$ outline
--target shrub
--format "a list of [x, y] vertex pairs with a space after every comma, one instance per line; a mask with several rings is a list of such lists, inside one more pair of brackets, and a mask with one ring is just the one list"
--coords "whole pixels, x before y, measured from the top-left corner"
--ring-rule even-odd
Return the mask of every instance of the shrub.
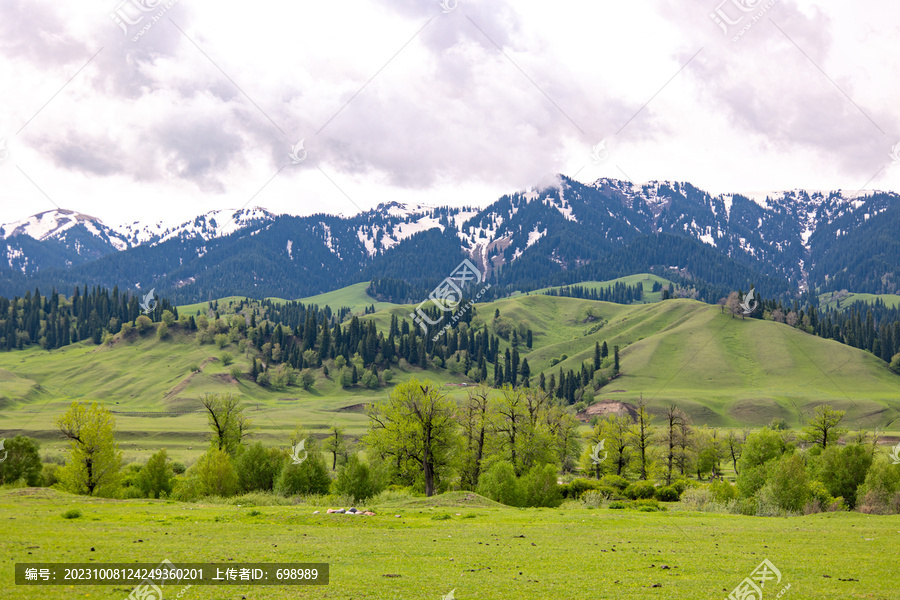
[[671, 485], [678, 493], [679, 495], [683, 494], [685, 490], [696, 485], [696, 483], [686, 479], [682, 478], [681, 479], [677, 479], [672, 482]]
[[628, 502], [618, 501], [614, 501], [609, 504], [609, 508], [612, 509], [623, 509], [627, 508], [630, 504]]
[[493, 465], [481, 476], [476, 490], [479, 494], [506, 505], [511, 506], [522, 506], [522, 492], [512, 464], [507, 461], [499, 461]]
[[327, 494], [331, 486], [331, 481], [328, 471], [320, 452], [308, 452], [307, 459], [300, 464], [288, 463], [284, 465], [275, 483], [275, 491], [284, 496], [318, 494]]
[[188, 474], [189, 479], [193, 479], [196, 485], [195, 489], [199, 497], [214, 495], [225, 497], [232, 496], [237, 492], [239, 485], [230, 454], [217, 448], [212, 448], [203, 454]]
[[724, 480], [716, 480], [710, 483], [709, 489], [715, 502], [724, 503], [736, 499], [738, 495], [737, 488], [732, 484]]
[[784, 456], [778, 462], [773, 471], [769, 481], [771, 488], [771, 498], [778, 507], [784, 510], [794, 512], [800, 511], [806, 503], [809, 497], [809, 487], [806, 470], [803, 460], [798, 454]]
[[337, 379], [340, 383], [342, 387], [351, 387], [353, 384], [352, 371], [349, 367], [344, 367], [340, 369]]
[[562, 502], [562, 497], [557, 480], [557, 468], [550, 463], [542, 466], [536, 465], [531, 468], [521, 483], [524, 497], [524, 506], [541, 507], [558, 507]]
[[561, 494], [564, 498], [575, 499], [579, 499], [585, 492], [589, 491], [598, 490], [602, 485], [602, 481], [579, 478], [575, 478], [571, 482], [559, 486]]
[[831, 496], [847, 498], [851, 508], [854, 507], [858, 488], [865, 482], [868, 471], [872, 463], [872, 454], [864, 447], [857, 444], [850, 444], [843, 447], [829, 446], [821, 455], [819, 460], [818, 477]]
[[610, 486], [618, 489], [623, 492], [628, 486], [628, 482], [625, 478], [618, 475], [610, 474], [608, 475], [604, 475], [600, 480], [600, 484], [604, 486]]
[[604, 499], [604, 494], [599, 491], [589, 490], [581, 495], [581, 502], [585, 508], [600, 508]]
[[221, 357], [221, 360], [224, 366], [228, 366], [232, 364], [234, 359], [232, 354], [228, 352], [224, 352]]
[[239, 366], [235, 365], [230, 370], [230, 375], [236, 379], [240, 379], [241, 378], [243, 374], [241, 369]]
[[681, 502], [683, 507], [688, 510], [700, 511], [713, 500], [713, 494], [708, 487], [699, 487], [686, 490], [681, 496]]
[[274, 489], [276, 480], [281, 472], [286, 456], [284, 452], [275, 448], [267, 449], [259, 442], [255, 442], [243, 451], [235, 463], [240, 490], [244, 492], [261, 491], [270, 491]]
[[379, 383], [378, 376], [374, 373], [370, 371], [365, 371], [361, 378], [360, 383], [361, 381], [362, 385], [369, 389], [373, 389], [378, 387]]
[[183, 462], [178, 461], [174, 461], [171, 463], [171, 467], [174, 473], [178, 475], [185, 474], [186, 468]]
[[169, 334], [169, 330], [168, 326], [164, 323], [160, 323], [157, 329], [157, 336], [159, 340], [165, 340]]
[[42, 475], [42, 485], [45, 487], [51, 487], [58, 482], [57, 471], [60, 467], [59, 465], [52, 463], [43, 464]]
[[389, 382], [393, 379], [394, 375], [393, 371], [390, 369], [385, 369], [382, 373], [382, 377], [385, 383]]
[[336, 493], [350, 496], [358, 503], [379, 494], [385, 487], [371, 468], [354, 454], [339, 471], [335, 484]]
[[300, 384], [303, 389], [309, 391], [315, 384], [316, 380], [315, 375], [311, 369], [305, 369], [301, 372], [300, 379]]
[[62, 518], [67, 519], [76, 519], [81, 517], [82, 515], [81, 511], [77, 509], [70, 509], [62, 514]]
[[680, 495], [674, 487], [670, 486], [665, 486], [657, 489], [655, 494], [656, 498], [660, 501], [667, 502], [675, 502], [679, 500]]
[[139, 334], [143, 335], [153, 328], [153, 324], [150, 318], [145, 315], [139, 315], [135, 321], [135, 327]]
[[900, 465], [891, 464], [884, 460], [880, 460], [873, 463], [863, 484], [857, 489], [857, 501], [860, 512], [871, 514], [889, 514], [900, 510]]
[[5, 442], [5, 454], [4, 459], [0, 464], [0, 485], [14, 482], [21, 479], [29, 486], [35, 487], [42, 484], [43, 467], [39, 453], [39, 444], [31, 438], [17, 434], [14, 438]]
[[774, 466], [775, 460], [781, 457], [788, 448], [783, 433], [768, 429], [763, 429], [749, 435], [743, 449], [741, 457], [738, 462], [739, 475], [737, 481], [738, 488], [742, 496], [751, 497], [765, 484], [769, 476], [770, 469]]
[[192, 372], [199, 372], [200, 370], [200, 368], [198, 364], [197, 363], [193, 363], [189, 366], [189, 370]]
[[172, 493], [174, 482], [174, 473], [168, 463], [167, 449], [162, 449], [149, 458], [147, 463], [140, 471], [135, 480], [135, 486], [141, 493], [142, 497], [158, 498], [167, 496]]
[[655, 487], [650, 481], [639, 481], [628, 486], [624, 491], [624, 495], [628, 498], [633, 500], [638, 499], [649, 499], [654, 497], [655, 493]]

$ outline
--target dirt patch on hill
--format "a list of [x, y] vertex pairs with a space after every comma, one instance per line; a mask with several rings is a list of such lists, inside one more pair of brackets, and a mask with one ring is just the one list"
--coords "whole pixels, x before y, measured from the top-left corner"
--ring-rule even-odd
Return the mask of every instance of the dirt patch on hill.
[[213, 378], [217, 379], [223, 382], [228, 384], [235, 385], [238, 383], [237, 379], [229, 373], [221, 373], [213, 375]]
[[366, 403], [361, 403], [357, 404], [351, 405], [344, 407], [338, 408], [337, 411], [341, 412], [364, 413], [366, 409], [370, 405]]
[[163, 401], [167, 401], [173, 399], [182, 391], [183, 391], [194, 377], [201, 373], [204, 367], [211, 362], [216, 362], [220, 359], [213, 357], [207, 357], [199, 366], [199, 371], [193, 372], [191, 373], [164, 396]]
[[615, 401], [600, 401], [588, 407], [583, 411], [579, 412], [576, 416], [579, 420], [588, 421], [594, 416], [603, 417], [607, 415], [614, 414], [622, 416], [625, 415], [632, 419], [636, 418], [637, 413], [637, 409], [634, 405], [627, 403]]

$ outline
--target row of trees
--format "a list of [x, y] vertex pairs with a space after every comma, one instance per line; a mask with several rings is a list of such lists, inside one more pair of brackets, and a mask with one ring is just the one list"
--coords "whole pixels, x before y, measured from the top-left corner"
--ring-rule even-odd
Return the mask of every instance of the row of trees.
[[[134, 322], [142, 312], [139, 296], [119, 291], [117, 286], [111, 290], [98, 287], [90, 289], [86, 286], [82, 289], [76, 287], [70, 300], [55, 290], [48, 296], [42, 296], [37, 288], [33, 294], [29, 291], [22, 298], [16, 297], [10, 299], [0, 296], [0, 349], [11, 350], [37, 344], [48, 350], [62, 347], [77, 342], [90, 339], [96, 344], [100, 344], [105, 333], [118, 334], [125, 323]], [[163, 311], [171, 311], [177, 317], [177, 310], [165, 298], [154, 304], [150, 316], [158, 321]]]
[[[210, 427], [209, 448], [188, 471], [162, 449], [143, 464], [123, 467], [112, 414], [99, 404], [74, 403], [56, 424], [71, 446], [64, 466], [42, 465], [36, 442], [20, 435], [7, 443], [8, 458], [0, 464], [0, 485], [22, 480], [29, 485], [56, 485], [73, 493], [111, 497], [171, 497], [183, 500], [252, 492], [271, 492], [283, 495], [339, 493], [359, 502], [393, 484], [431, 495], [450, 489], [473, 490], [510, 505], [556, 506], [564, 495], [574, 498], [587, 491], [613, 497], [675, 499], [687, 488], [685, 499], [693, 508], [712, 502], [738, 513], [763, 514], [855, 508], [870, 513], [900, 512], [900, 467], [878, 456], [876, 439], [860, 432], [840, 443], [848, 434], [841, 426], [844, 413], [821, 405], [798, 437], [778, 422], [752, 433], [731, 431], [725, 436], [692, 425], [688, 416], [674, 405], [655, 416], [641, 400], [634, 415], [613, 415], [598, 421], [586, 436], [580, 436], [574, 413], [537, 388], [472, 389], [465, 399], [455, 403], [430, 382], [412, 379], [396, 386], [386, 403], [369, 407], [370, 429], [361, 441], [368, 460], [363, 462], [341, 428], [333, 426], [321, 441], [298, 427], [283, 448], [268, 448], [248, 440], [252, 426], [237, 397], [209, 395], [200, 400]], [[558, 487], [557, 473], [580, 471], [586, 478]], [[734, 468], [735, 484], [722, 479], [723, 462]], [[693, 477], [711, 482], [697, 490]]]
[[[579, 285], [565, 286], [548, 290], [545, 295], [577, 298], [625, 304], [643, 301], [643, 284], [639, 283], [632, 285], [628, 285], [623, 282], [616, 282], [615, 284], [602, 288], [589, 288]], [[654, 291], [658, 291], [655, 286], [660, 286], [659, 282], [654, 282]]]

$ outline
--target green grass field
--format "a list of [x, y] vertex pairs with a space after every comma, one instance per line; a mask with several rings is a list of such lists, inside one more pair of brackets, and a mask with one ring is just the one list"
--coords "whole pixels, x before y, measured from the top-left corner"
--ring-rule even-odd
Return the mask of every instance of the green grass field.
[[[588, 509], [571, 502], [558, 509], [518, 509], [503, 507], [464, 492], [369, 506], [377, 516], [312, 515], [326, 506], [248, 506], [175, 503], [170, 501], [88, 499], [45, 489], [19, 489], [0, 492], [0, 512], [8, 525], [0, 541], [0, 559], [7, 565], [0, 576], [3, 597], [23, 599], [126, 598], [131, 586], [14, 586], [14, 562], [84, 562], [103, 563], [162, 562], [329, 562], [330, 585], [318, 587], [191, 586], [181, 599], [264, 599], [306, 598], [402, 600], [441, 599], [454, 589], [456, 599], [612, 599], [619, 600], [724, 598], [766, 558], [782, 573], [780, 584], [773, 580], [765, 589], [765, 598], [775, 598], [779, 591], [790, 585], [783, 597], [801, 600], [860, 598], [883, 600], [896, 598], [896, 549], [900, 518], [847, 513], [828, 513], [785, 519], [683, 512], [674, 505], [667, 512], [649, 513], [632, 510]], [[167, 600], [183, 590], [182, 584], [164, 587]], [[76, 507], [83, 517], [63, 520], [61, 513]]]
[[[329, 306], [336, 311], [344, 307], [350, 308], [353, 314], [362, 313], [364, 309], [374, 305], [377, 311], [397, 305], [387, 302], [380, 302], [367, 295], [366, 290], [370, 282], [362, 282], [333, 291], [313, 296], [298, 299], [298, 301], [306, 305], [316, 304], [321, 307]], [[220, 314], [231, 314], [244, 298], [236, 295], [218, 299]], [[198, 310], [205, 315], [209, 310], [209, 301], [178, 306], [179, 314], [190, 315], [196, 315]], [[288, 300], [273, 297], [267, 299], [276, 303], [283, 303]]]
[[[816, 405], [826, 402], [847, 412], [846, 426], [896, 430], [900, 413], [900, 378], [869, 353], [768, 321], [733, 319], [715, 307], [686, 299], [630, 306], [568, 298], [528, 295], [477, 305], [474, 327], [491, 327], [496, 309], [504, 317], [535, 331], [532, 351], [519, 348], [529, 361], [535, 383], [542, 370], [548, 376], [561, 368], [579, 371], [583, 360], [592, 360], [595, 342], [621, 346], [622, 375], [598, 392], [596, 401], [636, 402], [642, 395], [657, 413], [673, 402], [689, 412], [696, 423], [719, 427], [762, 426], [779, 416], [796, 428]], [[345, 389], [319, 370], [315, 387], [307, 392], [296, 386], [280, 391], [263, 388], [244, 378], [234, 379], [220, 359], [228, 351], [245, 374], [250, 370], [250, 357], [233, 345], [221, 349], [213, 345], [198, 345], [194, 337], [173, 329], [169, 340], [159, 341], [152, 334], [130, 341], [118, 339], [109, 347], [83, 343], [48, 352], [36, 347], [0, 354], [0, 436], [12, 437], [19, 431], [40, 439], [48, 451], [61, 448], [53, 420], [74, 400], [98, 400], [114, 409], [125, 455], [145, 456], [163, 445], [188, 458], [199, 453], [207, 432], [199, 401], [204, 393], [236, 393], [244, 399], [254, 425], [254, 435], [266, 443], [280, 444], [299, 423], [317, 433], [336, 423], [358, 437], [368, 424], [361, 405], [386, 398], [393, 386], [370, 390], [359, 388]], [[464, 397], [466, 388], [443, 386], [467, 380], [441, 368], [411, 368], [396, 364], [394, 384], [413, 376], [432, 379], [454, 397]], [[376, 320], [380, 328], [387, 328], [392, 314], [407, 318], [411, 307], [392, 305], [364, 318]]]
[[897, 307], [900, 302], [900, 295], [892, 294], [851, 293], [844, 297], [839, 301], [830, 293], [818, 296], [822, 307], [834, 308], [849, 308], [856, 303], [866, 303], [873, 304], [876, 300], [880, 300], [887, 306], [893, 308]]
[[[629, 286], [633, 286], [638, 283], [642, 283], [644, 295], [643, 303], [657, 302], [661, 300], [662, 292], [652, 292], [653, 284], [657, 282], [663, 285], [672, 284], [669, 280], [652, 274], [642, 273], [600, 282], [596, 281], [587, 281], [578, 283], [573, 285], [582, 287], [591, 290], [598, 290], [611, 287], [617, 283], [623, 283]], [[531, 294], [543, 294], [552, 289], [559, 290], [561, 286], [541, 288], [528, 293]], [[513, 297], [521, 296], [521, 293], [517, 293]]]

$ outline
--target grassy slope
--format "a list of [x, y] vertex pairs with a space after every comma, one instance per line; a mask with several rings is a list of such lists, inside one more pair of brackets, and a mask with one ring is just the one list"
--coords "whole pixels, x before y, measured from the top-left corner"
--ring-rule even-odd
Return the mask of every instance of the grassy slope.
[[[314, 514], [312, 506], [247, 507], [140, 500], [113, 501], [72, 496], [50, 490], [0, 491], [0, 508], [7, 526], [0, 544], [0, 561], [7, 565], [0, 574], [0, 588], [22, 599], [125, 598], [132, 586], [14, 586], [12, 562], [159, 562], [167, 558], [177, 565], [189, 562], [330, 562], [330, 585], [302, 587], [192, 586], [182, 597], [197, 600], [246, 597], [261, 600], [290, 598], [379, 599], [443, 598], [453, 588], [459, 600], [582, 598], [622, 600], [724, 598], [767, 557], [780, 571], [782, 582], [765, 587], [768, 599], [789, 584], [785, 597], [797, 600], [858, 598], [885, 599], [896, 597], [895, 539], [900, 517], [876, 517], [855, 513], [830, 513], [783, 519], [682, 512], [644, 513], [631, 510], [585, 509], [573, 504], [559, 509], [518, 509], [499, 507], [455, 493], [428, 499], [369, 506], [377, 513], [373, 518]], [[66, 521], [59, 515], [76, 506], [84, 517]], [[177, 584], [163, 589], [173, 599], [183, 587]]]
[[[370, 282], [362, 282], [333, 291], [297, 300], [307, 305], [315, 304], [321, 307], [328, 305], [335, 311], [343, 307], [349, 307], [353, 313], [361, 313], [369, 306], [374, 305], [377, 311], [396, 305], [388, 302], [378, 302], [365, 293]], [[209, 302], [202, 302], [186, 305], [178, 306], [179, 314], [196, 315], [197, 309], [204, 315], [209, 308]], [[237, 296], [229, 296], [218, 300], [221, 315], [234, 312], [231, 307], [245, 298]], [[268, 299], [276, 303], [283, 303], [287, 300], [273, 297]]]
[[[662, 292], [651, 292], [654, 281], [664, 285], [672, 283], [668, 280], [652, 274], [643, 273], [618, 278], [611, 280], [599, 282], [595, 281], [588, 281], [579, 283], [575, 285], [594, 290], [608, 288], [617, 283], [624, 283], [630, 287], [640, 282], [643, 285], [644, 297], [643, 303], [656, 302], [661, 300]], [[530, 292], [530, 294], [543, 294], [551, 289], [560, 289], [560, 285], [552, 288], [548, 287], [535, 290]]]
[[[880, 299], [887, 307], [896, 307], [900, 302], [900, 295], [892, 294], [851, 293], [840, 301], [840, 308], [848, 308], [855, 303], [867, 303], [871, 304]], [[824, 294], [819, 297], [822, 307], [837, 308], [838, 301], [832, 299], [832, 293]]]
[[[548, 377], [560, 368], [580, 370], [582, 360], [592, 360], [595, 341], [621, 346], [622, 375], [599, 392], [596, 400], [637, 401], [642, 394], [657, 412], [674, 402], [691, 413], [696, 422], [716, 426], [762, 425], [779, 415], [795, 426], [818, 404], [825, 402], [848, 411], [848, 425], [896, 429], [900, 403], [900, 379], [870, 354], [771, 322], [734, 319], [712, 306], [685, 299], [631, 306], [567, 298], [530, 295], [477, 305], [474, 327], [490, 326], [496, 308], [506, 318], [525, 323], [535, 332], [533, 349], [527, 356], [535, 380], [542, 370]], [[341, 409], [385, 398], [391, 388], [345, 390], [320, 373], [315, 389], [266, 390], [244, 379], [233, 380], [219, 358], [227, 350], [245, 374], [250, 361], [233, 346], [222, 350], [210, 345], [201, 346], [174, 329], [170, 340], [161, 343], [153, 335], [105, 347], [81, 344], [50, 352], [36, 349], [0, 354], [0, 436], [25, 430], [42, 439], [52, 450], [61, 446], [52, 421], [75, 399], [96, 400], [112, 405], [126, 450], [142, 453], [163, 445], [189, 453], [197, 452], [205, 434], [205, 418], [199, 410], [199, 397], [208, 392], [234, 392], [248, 402], [257, 437], [268, 443], [281, 443], [298, 422], [319, 431], [333, 424], [345, 426], [352, 435], [362, 434], [368, 421], [362, 412]], [[397, 383], [413, 375], [430, 378], [441, 384], [464, 380], [444, 369], [395, 369]], [[411, 307], [393, 305], [367, 317], [386, 329], [392, 313], [407, 319]], [[133, 414], [147, 411], [187, 412], [180, 415]], [[447, 388], [452, 396], [463, 397], [465, 388]], [[202, 365], [202, 372], [192, 375], [190, 365]], [[551, 368], [550, 360], [570, 357]]]

